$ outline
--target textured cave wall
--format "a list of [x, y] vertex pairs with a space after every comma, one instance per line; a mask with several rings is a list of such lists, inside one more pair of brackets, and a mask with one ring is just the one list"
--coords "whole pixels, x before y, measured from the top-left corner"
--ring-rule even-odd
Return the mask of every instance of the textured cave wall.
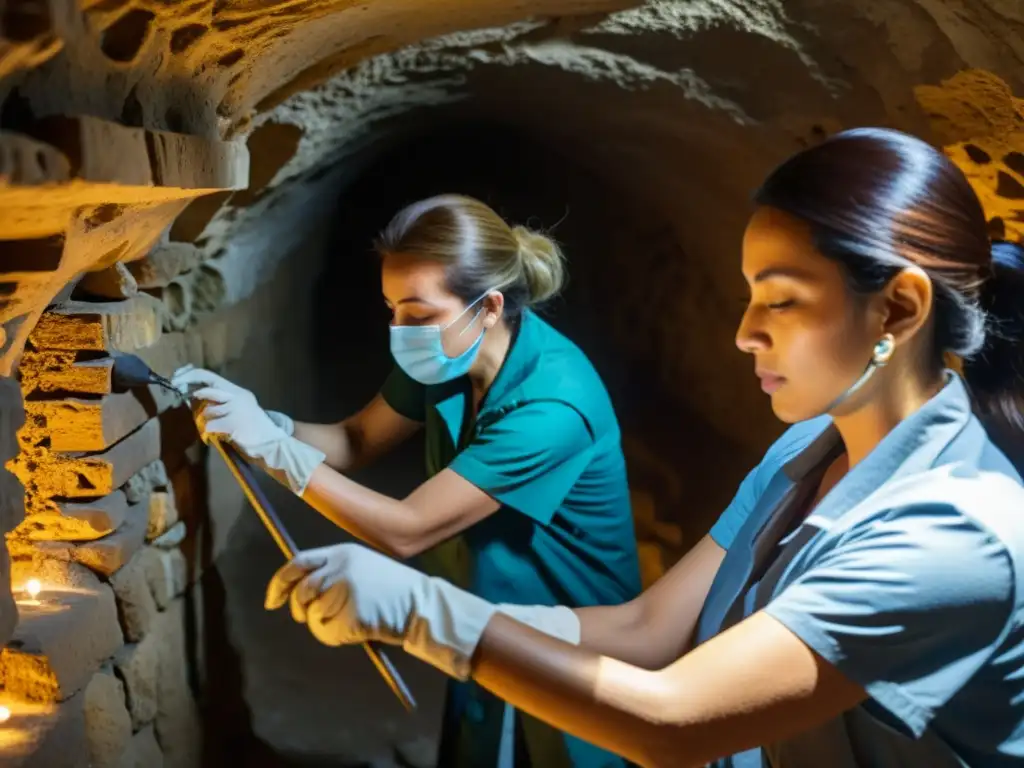
[[[7, 693], [27, 702], [31, 734], [14, 764], [72, 765], [88, 756], [96, 765], [195, 765], [200, 705], [228, 736], [255, 727], [291, 750], [271, 703], [283, 687], [331, 686], [307, 666], [245, 680], [246, 666], [272, 670], [277, 646], [239, 639], [288, 625], [291, 645], [307, 641], [298, 628], [259, 612], [259, 592], [277, 557], [219, 463], [195, 447], [187, 415], [154, 395], [109, 393], [109, 354], [137, 350], [166, 374], [184, 361], [209, 365], [253, 387], [264, 403], [306, 418], [337, 416], [373, 383], [364, 370], [358, 388], [342, 396], [343, 365], [318, 360], [334, 351], [320, 330], [335, 318], [308, 312], [330, 254], [335, 278], [355, 275], [356, 241], [338, 242], [324, 226], [341, 220], [358, 232], [364, 174], [378, 172], [388, 153], [427, 151], [453, 126], [484, 120], [504, 127], [483, 154], [495, 175], [510, 174], [498, 193], [517, 218], [533, 216], [565, 235], [575, 283], [554, 317], [587, 347], [621, 399], [638, 521], [654, 575], [698, 535], [756, 451], [778, 430], [731, 339], [739, 313], [738, 249], [750, 191], [777, 160], [839, 129], [860, 124], [892, 125], [931, 138], [965, 168], [985, 202], [994, 236], [1024, 237], [1024, 101], [1024, 11], [1015, 0], [961, 0], [954, 10], [935, 0], [704, 0], [487, 2], [202, 0], [180, 4], [155, 0], [20, 0], [0, 10], [0, 368], [2, 376], [0, 433], [5, 447], [0, 525], [7, 536], [14, 582], [43, 573], [71, 623], [55, 626], [24, 610], [18, 634], [0, 654]], [[308, 657], [372, 691], [347, 713], [350, 734], [370, 733], [376, 747], [400, 741], [393, 706], [356, 650], [346, 658], [319, 648]], [[284, 509], [305, 544], [332, 536], [306, 509]], [[12, 632], [6, 561], [0, 558], [0, 641]], [[341, 733], [331, 749], [350, 757], [368, 746]], [[387, 171], [410, 190], [418, 187], [397, 165]], [[563, 192], [574, 208], [562, 223], [556, 202]], [[591, 196], [583, 203], [570, 180], [585, 178]], [[412, 481], [384, 469], [375, 482]], [[524, 176], [543, 187], [532, 200]], [[654, 415], [634, 404], [658, 404]]]

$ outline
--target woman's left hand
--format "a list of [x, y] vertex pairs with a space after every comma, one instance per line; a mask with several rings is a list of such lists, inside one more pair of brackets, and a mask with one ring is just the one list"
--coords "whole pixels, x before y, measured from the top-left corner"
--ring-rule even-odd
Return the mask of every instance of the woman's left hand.
[[325, 645], [335, 646], [370, 641], [380, 641], [403, 646], [407, 652], [459, 679], [466, 679], [470, 672], [470, 661], [485, 627], [497, 607], [440, 579], [433, 578], [358, 544], [342, 544], [303, 552], [276, 572], [268, 586], [265, 604], [270, 611], [288, 602], [295, 621], [307, 624], [312, 634]]

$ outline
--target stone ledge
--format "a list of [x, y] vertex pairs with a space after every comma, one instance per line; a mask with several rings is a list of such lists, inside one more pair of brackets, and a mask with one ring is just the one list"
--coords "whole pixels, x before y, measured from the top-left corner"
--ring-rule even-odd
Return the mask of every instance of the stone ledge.
[[84, 696], [78, 695], [61, 704], [28, 701], [0, 691], [0, 704], [9, 708], [12, 714], [11, 718], [0, 730], [0, 764], [7, 768], [87, 768], [88, 758], [85, 747], [86, 742], [84, 708]]
[[[187, 205], [190, 200], [207, 193], [201, 191], [162, 187], [134, 187], [115, 184], [89, 183], [73, 180], [69, 182], [36, 187], [0, 186], [0, 229], [7, 237], [16, 239], [44, 237], [64, 231], [70, 219], [83, 207], [121, 206], [127, 208], [165, 206], [168, 226], [177, 213]], [[33, 303], [34, 309], [41, 307], [51, 294]]]
[[126, 263], [126, 267], [134, 277], [139, 288], [152, 289], [165, 287], [179, 275], [198, 266], [202, 257], [202, 252], [190, 243], [170, 242], [157, 247], [143, 258]]
[[177, 548], [185, 539], [187, 535], [187, 527], [184, 521], [179, 521], [163, 534], [152, 540], [152, 545], [161, 549], [168, 550]]
[[29, 401], [25, 403], [28, 438], [34, 442], [45, 437], [49, 438], [51, 450], [61, 452], [84, 452], [105, 450], [137, 429], [150, 417], [142, 403], [130, 392], [110, 394], [94, 400], [74, 398], [59, 400]]
[[127, 186], [152, 186], [153, 180], [143, 129], [124, 126], [89, 116], [70, 117], [61, 115], [44, 118], [35, 122], [27, 131], [35, 138], [62, 151], [69, 161], [72, 176], [83, 181], [114, 183]]
[[43, 584], [56, 589], [68, 589], [72, 591], [89, 591], [97, 583], [95, 575], [87, 569], [73, 563], [48, 558], [36, 551], [31, 556], [15, 558], [12, 562], [12, 583], [18, 591], [26, 581], [33, 578], [40, 580]]
[[249, 153], [245, 143], [215, 141], [192, 135], [130, 127], [89, 116], [49, 116], [36, 122], [28, 131], [30, 135], [62, 151], [70, 163], [71, 174], [82, 181], [115, 184], [124, 186], [222, 190], [247, 188], [249, 172]]
[[69, 499], [107, 495], [126, 483], [130, 477], [143, 467], [160, 457], [160, 425], [158, 419], [151, 419], [138, 430], [106, 451], [91, 456], [79, 457], [54, 456], [47, 485], [51, 496]]
[[115, 351], [130, 352], [153, 345], [160, 338], [162, 322], [159, 301], [147, 295], [141, 294], [131, 299], [108, 302], [91, 302], [71, 301], [52, 307], [42, 315], [29, 335], [29, 341], [37, 349], [104, 351], [111, 352]]
[[148, 503], [129, 506], [124, 524], [114, 532], [104, 537], [78, 544], [52, 541], [38, 541], [33, 544], [26, 544], [15, 539], [9, 542], [9, 547], [16, 556], [22, 557], [28, 554], [27, 548], [32, 547], [45, 557], [62, 561], [78, 563], [102, 575], [109, 577], [123, 567], [139, 549], [144, 540], [148, 518]]
[[139, 287], [134, 277], [128, 269], [126, 265], [120, 262], [115, 263], [94, 271], [88, 272], [80, 279], [76, 286], [76, 291], [83, 291], [92, 296], [108, 299], [125, 299], [135, 297], [139, 292]]
[[105, 536], [116, 530], [124, 521], [128, 507], [123, 492], [118, 491], [101, 499], [80, 503], [57, 501], [50, 499], [35, 499], [32, 510], [18, 527], [14, 538], [35, 542], [88, 542]]
[[22, 386], [26, 395], [34, 391], [47, 392], [64, 392], [102, 395], [111, 393], [113, 358], [89, 361], [75, 362], [76, 353], [72, 351], [50, 350], [29, 350], [23, 354], [19, 368]]
[[83, 502], [58, 502], [57, 506], [60, 511], [61, 516], [67, 519], [81, 522], [84, 529], [94, 534], [82, 538], [89, 539], [99, 538], [113, 532], [123, 524], [127, 516], [129, 507], [124, 491], [118, 490], [106, 496], [93, 501]]
[[6, 692], [14, 696], [36, 701], [64, 701], [83, 688], [103, 661], [111, 657], [124, 643], [112, 590], [91, 574], [83, 573], [79, 570], [74, 574], [79, 584], [88, 585], [71, 588], [46, 583], [34, 605], [23, 599], [18, 603], [20, 619], [13, 638], [0, 653], [0, 667]]
[[153, 177], [156, 185], [188, 189], [235, 190], [248, 188], [249, 180], [249, 153], [245, 142], [225, 142], [208, 140], [196, 136], [160, 131], [148, 131], [147, 141], [153, 158]]

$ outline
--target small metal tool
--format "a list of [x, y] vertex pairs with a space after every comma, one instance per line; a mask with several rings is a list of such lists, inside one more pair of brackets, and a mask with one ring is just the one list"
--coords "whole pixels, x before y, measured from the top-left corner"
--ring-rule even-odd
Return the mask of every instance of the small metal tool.
[[[292, 560], [298, 548], [285, 529], [259, 485], [251, 467], [233, 446], [214, 436], [208, 439], [224, 460], [252, 506], [287, 559]], [[124, 390], [152, 383], [174, 392], [188, 405], [188, 399], [165, 378], [154, 372], [137, 356], [128, 353], [116, 356], [112, 371], [112, 385], [115, 390]], [[407, 710], [411, 711], [416, 708], [416, 702], [406, 684], [385, 654], [368, 642], [363, 642], [363, 646], [372, 661], [389, 686]]]

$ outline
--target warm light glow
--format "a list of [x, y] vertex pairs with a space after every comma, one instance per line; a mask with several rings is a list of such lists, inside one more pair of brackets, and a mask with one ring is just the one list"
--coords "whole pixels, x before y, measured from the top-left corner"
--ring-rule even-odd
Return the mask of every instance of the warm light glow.
[[0, 690], [0, 765], [26, 765], [31, 763], [31, 756], [36, 750], [42, 737], [53, 728], [57, 714], [57, 704], [53, 702], [38, 702], [16, 698]]
[[37, 598], [42, 588], [40, 581], [37, 579], [29, 579], [25, 585], [25, 590], [29, 596], [33, 599]]

